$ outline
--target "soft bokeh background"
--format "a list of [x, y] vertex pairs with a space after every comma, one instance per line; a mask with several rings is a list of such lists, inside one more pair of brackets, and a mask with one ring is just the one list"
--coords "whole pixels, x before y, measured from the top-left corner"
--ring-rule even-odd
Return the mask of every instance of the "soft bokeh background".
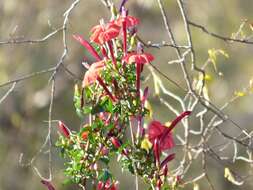
[[[40, 181], [31, 168], [24, 168], [19, 165], [19, 155], [24, 152], [24, 162], [29, 161], [44, 141], [47, 130], [47, 121], [50, 96], [50, 86], [47, 82], [51, 74], [46, 74], [18, 83], [14, 91], [0, 106], [0, 190], [44, 189], [40, 183]], [[208, 72], [213, 78], [209, 85], [211, 98], [217, 105], [221, 105], [230, 99], [235, 91], [247, 86], [250, 79], [253, 75], [252, 57], [253, 45], [229, 44], [211, 37], [193, 28], [193, 36], [197, 57], [197, 64], [202, 65], [208, 58], [207, 50], [212, 48], [223, 49], [231, 56], [227, 59], [221, 56], [217, 60], [219, 70], [224, 76], [218, 76], [214, 71], [213, 67], [209, 67]], [[62, 25], [64, 12], [71, 5], [72, 1], [68, 0], [0, 0], [0, 41], [14, 37], [29, 39], [41, 38]], [[43, 43], [11, 45], [0, 45], [0, 84], [7, 81], [32, 72], [52, 67], [59, 60], [63, 50], [61, 33]], [[188, 8], [188, 13], [191, 20], [206, 26], [211, 31], [228, 36], [237, 30], [242, 21], [246, 19], [253, 22], [253, 0], [203, 0], [199, 1], [189, 0], [184, 3]], [[80, 33], [87, 37], [90, 28], [97, 23], [100, 18], [109, 19], [109, 13], [99, 0], [81, 0], [80, 4], [72, 11], [69, 22], [67, 35], [69, 51], [65, 64], [69, 69], [80, 77], [84, 74], [84, 70], [81, 66], [81, 61], [84, 55], [93, 60], [70, 36], [74, 33]], [[156, 0], [129, 0], [128, 6], [130, 13], [141, 19], [139, 34], [145, 41], [159, 42], [168, 41]], [[61, 69], [56, 77], [56, 93], [53, 111], [53, 119], [61, 119], [74, 130], [79, 128], [80, 119], [76, 116], [72, 101], [74, 80]], [[241, 98], [225, 111], [244, 128], [252, 129], [252, 121], [253, 107], [252, 94]], [[155, 64], [166, 74], [183, 85], [183, 78], [179, 67], [166, 64], [168, 60], [176, 59], [173, 48], [164, 48], [160, 50], [154, 49], [148, 50], [156, 56]], [[252, 180], [248, 179], [244, 186], [238, 187], [232, 185], [223, 178], [223, 167], [210, 158], [209, 168], [211, 180], [218, 189], [252, 189]], [[185, 34], [182, 21], [175, 1], [164, 1], [175, 34], [179, 42], [185, 43]], [[57, 150], [53, 147], [53, 165], [54, 183], [58, 189], [77, 189], [74, 187], [61, 185], [65, 178], [63, 174], [63, 161], [60, 157]], [[150, 97], [151, 103], [154, 108], [154, 117], [164, 122], [174, 117], [152, 94]], [[119, 176], [121, 189], [133, 189], [133, 178], [122, 172], [120, 168], [112, 166]], [[43, 174], [47, 175], [47, 160], [45, 155], [41, 155], [35, 163]], [[239, 162], [235, 164], [235, 169], [246, 175], [249, 170], [246, 165]], [[1, 97], [11, 86], [7, 86], [0, 89]], [[57, 137], [57, 131], [54, 122], [53, 135], [54, 143]], [[253, 34], [247, 25], [244, 32], [249, 36]], [[201, 189], [208, 189], [205, 180], [201, 184]], [[198, 167], [192, 169], [192, 173], [198, 174]], [[230, 131], [231, 124], [222, 125]], [[176, 91], [173, 86], [168, 85], [170, 89]], [[120, 0], [113, 1], [118, 5]], [[189, 185], [186, 189], [193, 189]]]

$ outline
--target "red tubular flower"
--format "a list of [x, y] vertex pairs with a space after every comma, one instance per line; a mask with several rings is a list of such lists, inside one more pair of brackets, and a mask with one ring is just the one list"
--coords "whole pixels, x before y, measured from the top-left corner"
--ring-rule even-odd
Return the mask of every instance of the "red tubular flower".
[[155, 139], [159, 139], [160, 145], [160, 149], [161, 151], [169, 149], [174, 147], [174, 142], [172, 134], [170, 133], [167, 134], [165, 139], [162, 142], [160, 139], [161, 137], [164, 133], [167, 128], [167, 127], [163, 125], [158, 121], [155, 120], [151, 122], [148, 127], [148, 137], [151, 143], [154, 144], [155, 140]]
[[136, 26], [140, 23], [138, 19], [132, 16], [128, 16], [127, 10], [122, 7], [122, 13], [121, 11], [122, 15], [114, 22], [116, 23], [120, 26], [122, 26], [123, 34], [123, 47], [124, 55], [126, 55], [127, 51], [127, 28], [131, 27], [135, 27]]
[[100, 82], [99, 83], [103, 88], [107, 94], [112, 100], [112, 101], [116, 101], [115, 97], [113, 96], [102, 79], [99, 75], [101, 71], [104, 67], [105, 66], [105, 62], [104, 61], [101, 61], [93, 63], [85, 74], [83, 81], [83, 85], [81, 86], [85, 87], [95, 82], [96, 81]]
[[99, 181], [97, 185], [97, 190], [103, 190], [104, 184], [102, 181]]
[[92, 28], [90, 32], [92, 33], [90, 37], [91, 42], [94, 42], [100, 45], [102, 45], [107, 42], [115, 38], [119, 35], [120, 31], [120, 28], [116, 23], [112, 22], [107, 23], [109, 24], [103, 25], [101, 24], [96, 26]]
[[112, 143], [115, 147], [116, 148], [120, 148], [121, 144], [117, 138], [115, 137], [111, 137], [111, 141]]
[[166, 137], [179, 122], [185, 117], [191, 114], [191, 111], [186, 111], [182, 113], [172, 121], [168, 129], [167, 127], [166, 130], [165, 130], [163, 135], [161, 137], [160, 141], [163, 141]]
[[98, 61], [100, 62], [96, 62], [91, 65], [87, 71], [84, 76], [83, 83], [83, 87], [85, 87], [95, 82], [96, 82], [97, 78], [98, 78], [99, 74], [103, 69], [105, 66], [105, 62], [103, 61]]
[[169, 149], [173, 147], [174, 147], [174, 142], [173, 137], [171, 132], [174, 127], [185, 117], [191, 114], [191, 111], [186, 111], [182, 113], [176, 118], [176, 119], [172, 121], [171, 125], [168, 127], [165, 126], [160, 123], [159, 121], [155, 121], [155, 120], [150, 123], [148, 127], [148, 135], [149, 139], [153, 145], [155, 139], [158, 138], [160, 142], [160, 149], [161, 151]]
[[41, 183], [45, 186], [46, 186], [48, 190], [55, 190], [54, 186], [52, 185], [50, 181], [42, 180], [41, 179]]
[[101, 58], [96, 51], [89, 43], [89, 42], [85, 40], [79, 35], [73, 35], [74, 39], [76, 40], [88, 50], [94, 57], [97, 61], [101, 61], [102, 60]]
[[58, 127], [59, 131], [63, 134], [62, 135], [69, 139], [70, 137], [71, 132], [70, 131], [66, 125], [61, 121], [59, 121], [58, 123]]
[[104, 89], [106, 93], [111, 99], [114, 103], [116, 100], [114, 96], [113, 96], [109, 90], [106, 85], [100, 77], [98, 75], [97, 80], [99, 83]]
[[117, 65], [116, 60], [114, 54], [113, 48], [113, 44], [112, 41], [108, 41], [109, 50], [112, 60], [112, 61], [116, 69], [117, 67], [117, 66], [116, 63]]
[[117, 186], [117, 182], [113, 182], [113, 184], [109, 178], [105, 183], [101, 181], [99, 181], [97, 186], [97, 190], [118, 190]]
[[122, 23], [125, 22], [126, 22], [126, 26], [127, 28], [137, 26], [140, 22], [138, 18], [132, 16], [128, 16], [127, 13], [127, 12], [125, 9], [122, 13], [122, 14], [115, 22], [117, 25], [122, 26]]
[[109, 180], [107, 180], [105, 184], [105, 190], [118, 190], [117, 185], [116, 187], [117, 183], [118, 182], [112, 182]]
[[143, 64], [147, 64], [153, 61], [154, 59], [153, 55], [148, 53], [142, 53], [140, 54], [136, 52], [132, 52], [134, 53], [127, 54], [123, 59], [124, 62], [131, 64], [131, 63], [135, 63], [136, 65], [136, 80], [137, 92], [139, 95], [140, 83], [140, 76]]
[[108, 59], [107, 51], [106, 50], [104, 46], [99, 47], [101, 48], [101, 52], [103, 56], [107, 59]]
[[175, 158], [175, 154], [171, 154], [169, 155], [163, 160], [161, 164], [161, 168], [162, 168], [167, 165], [167, 163], [174, 159]]
[[128, 63], [131, 64], [131, 63], [142, 64], [146, 64], [152, 62], [154, 59], [153, 55], [149, 53], [144, 53], [138, 54], [137, 52], [134, 52], [127, 54], [124, 58], [123, 60]]
[[160, 179], [158, 179], [155, 190], [161, 190], [162, 182], [162, 180]]
[[113, 47], [111, 40], [115, 38], [119, 35], [120, 31], [120, 26], [119, 26], [113, 21], [103, 25], [105, 24], [101, 24], [96, 26], [91, 29], [91, 33], [92, 33], [90, 37], [91, 42], [94, 42], [102, 46], [104, 44], [107, 42], [109, 47], [109, 49], [113, 63], [115, 66], [116, 68], [116, 60], [114, 56]]

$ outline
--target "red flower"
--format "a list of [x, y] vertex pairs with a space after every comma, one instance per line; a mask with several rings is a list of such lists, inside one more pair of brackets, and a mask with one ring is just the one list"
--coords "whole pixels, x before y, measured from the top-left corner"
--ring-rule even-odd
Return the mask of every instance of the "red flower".
[[171, 154], [169, 155], [163, 160], [161, 164], [161, 168], [165, 167], [167, 164], [169, 162], [175, 158], [175, 154]]
[[122, 9], [122, 16], [119, 17], [115, 22], [120, 26], [122, 26], [123, 34], [123, 47], [124, 55], [126, 55], [127, 51], [127, 28], [132, 27], [133, 27], [139, 24], [139, 20], [136, 18], [131, 16], [127, 16], [127, 11], [124, 9]]
[[174, 120], [172, 122], [170, 126], [168, 127], [167, 127], [163, 125], [158, 121], [155, 121], [155, 120], [150, 123], [148, 127], [148, 137], [152, 144], [154, 144], [155, 139], [158, 139], [160, 143], [160, 151], [166, 150], [171, 148], [174, 147], [174, 142], [173, 137], [171, 132], [172, 130], [177, 124], [179, 122], [185, 117], [189, 115], [190, 115], [191, 111], [186, 111], [181, 114]]
[[64, 136], [67, 138], [70, 138], [70, 133], [71, 133], [67, 126], [61, 121], [59, 121], [58, 124], [58, 128], [59, 130], [62, 134]]
[[111, 183], [111, 181], [109, 178], [105, 183], [101, 181], [99, 181], [97, 186], [97, 190], [118, 190], [117, 186], [117, 182], [116, 182]]
[[154, 59], [153, 55], [148, 53], [140, 53], [134, 52], [129, 54], [128, 54], [123, 58], [123, 62], [124, 61], [131, 64], [132, 63], [136, 63], [136, 80], [137, 92], [139, 95], [140, 83], [140, 76], [143, 65], [144, 64], [146, 64], [152, 62]]
[[78, 41], [82, 45], [92, 54], [97, 61], [101, 61], [102, 60], [96, 51], [89, 43], [90, 42], [88, 42], [81, 37], [83, 36], [77, 35], [73, 35], [74, 39]]
[[119, 140], [115, 137], [111, 137], [111, 139], [110, 139], [115, 148], [117, 148], [117, 149], [121, 147], [121, 144]]
[[[155, 140], [155, 139], [159, 139], [159, 141], [161, 137], [164, 133], [167, 127], [163, 125], [158, 121], [155, 120], [151, 122], [148, 127], [148, 137], [151, 143], [154, 144]], [[174, 142], [173, 138], [172, 133], [168, 133], [166, 137], [162, 142], [160, 140], [160, 150], [166, 150], [171, 148], [174, 147]]]
[[117, 25], [122, 26], [122, 23], [125, 22], [126, 24], [126, 26], [127, 28], [136, 26], [140, 23], [139, 19], [132, 16], [121, 15], [115, 22]]
[[105, 66], [105, 62], [103, 61], [98, 61], [100, 62], [96, 62], [91, 65], [87, 71], [84, 76], [83, 83], [83, 87], [85, 87], [92, 84], [92, 83], [96, 82], [97, 78], [98, 78], [99, 74], [103, 69]]
[[83, 81], [83, 87], [85, 87], [97, 81], [98, 81], [101, 86], [102, 86], [106, 93], [111, 99], [112, 101], [116, 101], [115, 97], [113, 96], [102, 79], [99, 75], [101, 71], [104, 67], [105, 65], [105, 61], [98, 61], [100, 62], [96, 62], [91, 65], [88, 70], [85, 74]]
[[130, 53], [126, 55], [123, 59], [125, 62], [132, 64], [130, 63], [142, 64], [146, 64], [152, 62], [154, 59], [153, 55], [149, 53], [142, 53], [140, 54], [136, 52], [132, 52], [134, 53]]
[[[113, 46], [111, 40], [115, 38], [119, 35], [120, 31], [120, 26], [119, 26], [115, 23], [112, 21], [105, 25], [101, 24], [94, 27], [91, 30], [92, 35], [90, 37], [91, 42], [94, 42], [102, 46], [104, 43], [108, 42], [109, 49], [113, 63], [115, 66], [116, 69], [116, 60], [114, 56], [113, 50]], [[102, 48], [102, 52], [104, 53], [105, 52]]]
[[120, 32], [120, 28], [117, 24], [113, 22], [109, 22], [109, 23], [105, 25], [101, 25], [101, 24], [96, 26], [92, 28], [90, 32], [92, 33], [90, 37], [91, 42], [94, 42], [100, 45], [104, 44], [106, 42], [111, 41], [109, 40], [116, 38], [119, 34]]

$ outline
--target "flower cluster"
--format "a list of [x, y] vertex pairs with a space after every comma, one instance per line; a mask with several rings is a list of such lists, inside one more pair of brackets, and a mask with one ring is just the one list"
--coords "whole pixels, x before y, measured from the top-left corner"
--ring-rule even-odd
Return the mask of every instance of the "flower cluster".
[[[72, 131], [61, 121], [58, 126], [61, 135], [56, 145], [61, 148], [62, 155], [69, 160], [66, 164], [66, 168], [65, 173], [70, 177], [72, 182], [79, 184], [82, 188], [93, 184], [95, 190], [113, 190], [118, 189], [117, 185], [117, 181], [110, 171], [110, 162], [115, 155], [117, 155], [122, 168], [141, 178], [153, 189], [166, 189], [171, 186], [168, 182], [168, 162], [175, 158], [175, 154], [169, 154], [163, 158], [162, 153], [175, 146], [172, 133], [172, 129], [185, 117], [189, 115], [191, 111], [185, 111], [167, 126], [155, 120], [151, 121], [147, 128], [144, 128], [144, 117], [149, 114], [149, 110], [145, 106], [148, 96], [148, 86], [141, 91], [141, 77], [145, 64], [150, 64], [154, 59], [153, 55], [144, 51], [143, 45], [137, 41], [137, 27], [140, 23], [139, 19], [128, 15], [128, 11], [122, 6], [119, 12], [113, 10], [113, 15], [109, 23], [101, 20], [99, 25], [95, 26], [91, 29], [90, 41], [85, 40], [81, 35], [73, 35], [74, 39], [78, 41], [91, 55], [95, 60], [92, 64], [82, 63], [87, 70], [84, 75], [83, 81], [81, 86], [75, 85], [74, 101], [77, 114], [85, 121], [79, 132]], [[87, 122], [86, 116], [90, 116]], [[127, 134], [130, 134], [130, 139]]]

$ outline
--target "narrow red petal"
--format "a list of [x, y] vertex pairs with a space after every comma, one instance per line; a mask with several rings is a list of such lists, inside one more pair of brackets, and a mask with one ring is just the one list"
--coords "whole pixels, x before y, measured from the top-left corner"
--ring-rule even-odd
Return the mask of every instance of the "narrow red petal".
[[165, 139], [166, 137], [177, 124], [185, 117], [191, 114], [191, 111], [186, 111], [182, 113], [174, 120], [173, 120], [170, 126], [170, 127], [165, 129], [161, 138], [160, 137], [160, 141], [166, 140]]
[[113, 46], [112, 41], [108, 41], [108, 43], [109, 49], [113, 64], [114, 64], [115, 68], [117, 68], [117, 64], [116, 60], [114, 56]]
[[141, 65], [140, 64], [136, 64], [136, 80], [137, 94], [138, 98], [140, 94], [140, 81], [141, 69]]
[[120, 148], [121, 144], [117, 138], [115, 137], [111, 137], [111, 141], [112, 143], [115, 147], [116, 148]]
[[101, 86], [102, 86], [106, 93], [111, 99], [114, 103], [116, 100], [115, 98], [111, 93], [101, 78], [100, 78], [98, 75], [97, 80]]
[[79, 35], [73, 35], [74, 39], [76, 40], [88, 50], [90, 54], [94, 56], [93, 57], [98, 61], [99, 61], [103, 60], [101, 58], [93, 47], [91, 46], [89, 42], [84, 39]]
[[127, 34], [126, 21], [124, 21], [122, 22], [123, 36], [123, 47], [124, 55], [126, 55], [127, 51]]
[[160, 165], [160, 152], [161, 154], [160, 147], [160, 143], [158, 138], [156, 138], [154, 142], [154, 144], [153, 149], [155, 158], [155, 162], [158, 168]]
[[169, 128], [169, 132], [180, 122], [183, 118], [191, 114], [191, 111], [186, 111], [182, 113], [177, 117], [175, 117], [177, 118], [173, 120]]
[[169, 155], [163, 160], [161, 164], [161, 168], [162, 168], [167, 165], [167, 163], [174, 159], [175, 158], [175, 154], [171, 154]]

